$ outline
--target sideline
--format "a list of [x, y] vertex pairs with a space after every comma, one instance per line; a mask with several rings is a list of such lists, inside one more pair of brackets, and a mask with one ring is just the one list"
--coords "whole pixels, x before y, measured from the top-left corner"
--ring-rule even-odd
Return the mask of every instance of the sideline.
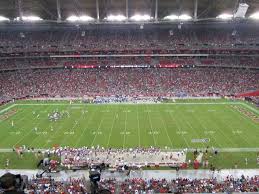
[[1, 110], [0, 113], [1, 114], [6, 111], [16, 106], [18, 104], [13, 104], [9, 106], [4, 109]]
[[[214, 147], [214, 150], [216, 150], [220, 152], [252, 152], [259, 152], [259, 147], [249, 148], [217, 148]], [[178, 148], [174, 149], [161, 149], [162, 152], [180, 152], [184, 150], [185, 149], [187, 149], [187, 152], [192, 152], [196, 150], [203, 151], [207, 150], [205, 149], [207, 148]], [[11, 148], [0, 148], [0, 153], [8, 153], [13, 152], [13, 149]], [[41, 151], [47, 151], [50, 149], [42, 148], [36, 148], [35, 147], [34, 152]], [[28, 153], [33, 153], [31, 152], [25, 152]], [[211, 148], [208, 149], [211, 151]]]
[[175, 105], [222, 105], [233, 104], [242, 105], [250, 110], [255, 112], [255, 113], [259, 114], [259, 111], [257, 110], [253, 107], [243, 102], [177, 102], [173, 103], [112, 103], [94, 104], [88, 104], [76, 103], [72, 104], [64, 103], [46, 103], [42, 104], [34, 103], [25, 103], [13, 104], [10, 106], [0, 111], [0, 114], [16, 106], [20, 106], [18, 105], [25, 106], [48, 106], [52, 105], [63, 106], [67, 105], [76, 106], [83, 106], [108, 105], [168, 105], [166, 104]]
[[46, 103], [42, 104], [36, 103], [20, 103], [15, 105], [34, 105], [38, 106], [47, 105], [47, 106], [52, 105], [72, 105], [79, 106], [92, 105], [90, 106], [99, 105], [168, 105], [166, 104], [175, 105], [190, 105], [188, 104], [194, 105], [198, 104], [199, 105], [205, 105], [212, 104], [210, 105], [220, 104], [224, 105], [225, 104], [243, 104], [239, 102], [179, 102], [171, 103], [164, 102], [166, 103], [102, 103], [98, 104], [82, 103], [74, 103], [70, 104], [66, 103]]
[[[123, 181], [126, 179], [131, 178], [131, 179], [135, 178], [150, 179], [151, 177], [155, 179], [166, 179], [169, 181], [173, 179], [182, 178], [197, 179], [202, 179], [206, 178], [208, 179], [215, 178], [219, 181], [224, 181], [224, 179], [230, 175], [234, 178], [240, 178], [242, 175], [251, 177], [259, 175], [259, 169], [223, 169], [219, 171], [211, 172], [213, 171], [203, 169], [195, 170], [187, 169], [189, 170], [181, 170], [177, 172], [176, 170], [132, 170], [128, 177], [125, 173], [115, 172], [103, 171], [101, 177], [104, 179], [116, 178], [117, 181]], [[89, 170], [79, 170], [75, 171], [69, 170], [64, 171], [60, 171], [59, 173], [49, 173], [50, 176], [57, 181], [61, 181], [68, 180], [71, 178], [85, 178], [89, 182]], [[27, 175], [29, 179], [35, 178], [35, 176], [40, 170], [26, 169], [15, 169], [1, 170], [0, 168], [0, 177], [7, 172], [9, 172], [14, 174], [18, 174]]]

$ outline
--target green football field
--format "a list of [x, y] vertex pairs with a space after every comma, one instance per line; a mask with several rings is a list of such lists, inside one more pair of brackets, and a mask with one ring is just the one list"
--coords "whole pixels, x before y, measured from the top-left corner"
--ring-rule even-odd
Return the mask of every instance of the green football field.
[[[237, 148], [241, 150], [259, 148], [259, 124], [256, 120], [259, 116], [259, 110], [246, 102], [225, 100], [184, 100], [169, 103], [151, 104], [88, 104], [77, 102], [70, 104], [64, 101], [57, 101], [53, 102], [49, 101], [40, 102], [34, 101], [20, 101], [0, 107], [0, 149], [23, 145], [36, 148], [49, 148], [55, 145], [79, 147], [86, 146], [94, 146], [128, 148], [140, 146], [145, 147], [152, 146], [164, 148], [166, 146], [171, 149], [212, 147], [236, 150], [232, 148]], [[59, 116], [57, 121], [51, 121], [49, 116], [58, 111]]]

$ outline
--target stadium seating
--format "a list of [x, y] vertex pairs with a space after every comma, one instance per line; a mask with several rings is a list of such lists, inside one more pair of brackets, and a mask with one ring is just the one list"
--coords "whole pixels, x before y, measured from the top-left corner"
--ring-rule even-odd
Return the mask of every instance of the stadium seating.
[[[259, 176], [251, 177], [243, 177], [237, 178], [228, 177], [223, 180], [217, 180], [216, 178], [206, 179], [194, 179], [180, 178], [173, 180], [159, 179], [150, 179], [148, 180], [140, 178], [127, 179], [123, 181], [121, 181], [114, 179], [104, 179], [100, 181], [99, 186], [100, 190], [105, 188], [113, 193], [125, 194], [126, 193], [189, 193], [221, 193], [225, 192], [229, 193], [236, 192], [259, 192]], [[39, 193], [84, 193], [88, 191], [87, 184], [84, 179], [72, 179], [68, 181], [56, 181], [50, 178], [42, 178], [38, 179], [33, 179], [29, 181], [29, 185], [27, 188], [28, 193], [32, 194]]]
[[133, 57], [129, 58], [117, 57], [113, 59], [106, 57], [108, 58], [97, 59], [99, 60], [93, 59], [37, 59], [32, 60], [28, 59], [22, 60], [16, 60], [0, 61], [0, 70], [14, 69], [35, 68], [47, 68], [64, 67], [68, 67], [84, 65], [92, 66], [92, 65], [104, 67], [107, 66], [111, 66], [130, 65], [134, 66], [139, 65], [150, 65], [157, 66], [161, 65], [174, 64], [180, 66], [205, 66], [210, 67], [214, 66], [219, 67], [243, 67], [248, 68], [259, 67], [258, 58], [254, 57], [246, 57], [238, 58], [234, 57], [220, 58], [205, 58], [201, 59], [195, 58], [189, 58], [187, 57], [178, 59], [170, 57], [158, 57], [154, 58], [146, 57], [145, 58], [141, 57]]
[[216, 93], [220, 96], [237, 94], [246, 91], [254, 90], [258, 89], [259, 73], [255, 70], [208, 68], [176, 68], [172, 69], [154, 68], [108, 68], [100, 69], [52, 69], [30, 70], [26, 70], [3, 72], [0, 77], [1, 100], [15, 98], [21, 98], [29, 96], [39, 96], [46, 95], [52, 97], [58, 96], [65, 97], [81, 97], [85, 95], [94, 96], [108, 96], [113, 95], [140, 96], [138, 95], [149, 96], [207, 96]]
[[26, 193], [32, 194], [45, 193], [43, 194], [52, 193], [58, 193], [62, 194], [69, 193], [86, 193], [85, 180], [86, 179], [71, 179], [67, 181], [56, 181], [52, 178], [46, 178], [48, 177], [44, 178], [39, 178], [31, 179], [26, 189], [27, 192]]
[[169, 33], [169, 29], [151, 30], [153, 29], [143, 30], [127, 30], [129, 29], [115, 31], [113, 30], [91, 30], [85, 31], [85, 35], [83, 37], [80, 31], [48, 31], [22, 32], [15, 32], [11, 33], [7, 32], [1, 32], [0, 37], [0, 51], [4, 53], [46, 51], [50, 52], [53, 51], [79, 51], [91, 49], [93, 53], [97, 50], [110, 50], [151, 49], [178, 49], [183, 48], [187, 49], [230, 48], [257, 48], [258, 38], [258, 31], [248, 31], [242, 30], [234, 36], [233, 35], [231, 30], [206, 29], [202, 28], [203, 29], [198, 29], [174, 31], [173, 35]]
[[[119, 184], [121, 193], [132, 193], [136, 191], [140, 193], [144, 191], [148, 193], [153, 193], [151, 192], [158, 193], [207, 193], [230, 192], [257, 192], [258, 190], [259, 182], [258, 177], [250, 177], [252, 178], [242, 176], [240, 179], [236, 179], [229, 177], [222, 181], [215, 179], [193, 179], [179, 178], [175, 180], [170, 180], [170, 181], [163, 179], [159, 180], [153, 179], [148, 180], [136, 178], [137, 179], [128, 179], [124, 181]], [[112, 180], [103, 180], [100, 184], [103, 188], [107, 187], [113, 191], [117, 182], [118, 181]]]

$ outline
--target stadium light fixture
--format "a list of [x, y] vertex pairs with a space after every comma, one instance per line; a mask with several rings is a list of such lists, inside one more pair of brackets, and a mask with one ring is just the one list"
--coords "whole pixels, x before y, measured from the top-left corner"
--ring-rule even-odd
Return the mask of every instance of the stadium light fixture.
[[108, 15], [110, 16], [107, 16], [107, 18], [104, 18], [108, 21], [125, 21], [127, 19], [126, 16], [122, 15]]
[[228, 20], [229, 20], [233, 18], [233, 15], [231, 14], [223, 13], [225, 14], [221, 14], [216, 17], [217, 19]]
[[10, 19], [6, 17], [2, 16], [0, 16], [0, 22], [3, 21], [10, 21]]
[[146, 14], [142, 15], [136, 14], [137, 15], [133, 15], [130, 19], [136, 21], [147, 21], [152, 19], [152, 17], [151, 16]]
[[248, 18], [255, 19], [259, 20], [259, 12], [255, 12], [257, 13], [253, 13], [253, 14], [249, 16], [250, 17]]
[[95, 19], [91, 17], [86, 15], [82, 15], [84, 16], [79, 16], [79, 21], [92, 21]]
[[165, 16], [164, 19], [167, 20], [178, 20], [180, 18], [176, 15], [167, 15], [169, 16]]
[[[42, 21], [43, 19], [38, 16], [35, 16], [32, 15], [28, 16], [22, 16], [22, 20], [25, 21], [31, 22], [38, 21]], [[20, 21], [21, 20], [20, 17], [18, 17], [13, 20], [17, 21]]]
[[95, 19], [91, 17], [86, 15], [79, 16], [71, 15], [73, 16], [69, 16], [66, 20], [70, 22], [87, 22], [92, 21]]
[[188, 20], [192, 19], [192, 17], [186, 14], [183, 14], [179, 16], [179, 20]]
[[77, 16], [71, 15], [73, 16], [69, 16], [66, 20], [72, 22], [78, 21], [79, 18]]
[[184, 21], [192, 19], [192, 17], [186, 14], [183, 14], [179, 16], [175, 15], [170, 15], [163, 18], [166, 20], [180, 20]]
[[249, 5], [245, 3], [240, 3], [238, 7], [236, 12], [235, 12], [233, 16], [235, 17], [233, 18], [245, 18], [245, 16], [249, 7]]

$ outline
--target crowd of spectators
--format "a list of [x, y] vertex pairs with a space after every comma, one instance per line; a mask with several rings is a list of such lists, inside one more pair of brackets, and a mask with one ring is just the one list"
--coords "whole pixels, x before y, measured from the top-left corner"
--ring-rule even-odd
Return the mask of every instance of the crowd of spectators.
[[82, 167], [103, 164], [109, 165], [110, 167], [119, 169], [126, 165], [132, 167], [154, 166], [156, 165], [165, 166], [180, 166], [185, 163], [186, 155], [186, 150], [175, 152], [169, 150], [165, 151], [153, 147], [147, 148], [116, 149], [92, 148], [83, 147], [81, 148], [75, 148], [65, 147], [63, 148], [59, 148], [53, 151], [61, 157], [61, 165], [69, 168], [74, 166], [78, 167]]
[[[238, 193], [242, 192], [257, 193], [259, 192], [259, 176], [246, 177], [243, 175], [239, 178], [237, 178], [232, 176], [228, 176], [222, 179], [212, 178], [178, 178], [174, 179], [166, 178], [160, 179], [150, 178], [146, 179], [142, 178], [122, 178], [116, 179], [118, 178], [101, 179], [98, 183], [98, 188], [96, 188], [96, 191], [102, 191], [106, 190], [105, 194], [106, 193], [126, 194], [130, 194], [134, 193], [137, 194], [144, 193], [148, 194], [159, 193], [231, 193], [235, 192]], [[56, 193], [63, 194], [82, 194], [91, 193], [91, 185], [90, 181], [83, 177], [79, 178], [70, 178], [66, 180], [49, 177], [32, 177], [26, 183], [25, 192], [29, 194], [52, 194]]]
[[250, 97], [251, 101], [258, 107], [259, 107], [259, 97], [253, 96], [255, 97]]
[[147, 180], [142, 178], [126, 179], [125, 181], [119, 182], [115, 179], [101, 180], [100, 185], [101, 188], [109, 189], [113, 193], [127, 194], [132, 193], [146, 193], [150, 194], [155, 193], [214, 193], [225, 192], [229, 193], [236, 192], [259, 192], [259, 176], [251, 177], [247, 177], [241, 176], [243, 177], [237, 179], [229, 176], [222, 181], [217, 180], [216, 178], [208, 179], [196, 179], [182, 178], [178, 178], [174, 180], [159, 179], [151, 179]]
[[199, 96], [207, 96], [213, 93], [216, 93], [222, 96], [227, 95], [231, 95], [249, 91], [258, 90], [259, 80], [259, 73], [255, 70], [233, 69], [211, 68], [175, 68], [171, 69], [161, 68], [97, 68], [93, 69], [52, 69], [30, 70], [25, 70], [2, 72], [0, 78], [0, 99], [20, 98], [28, 96], [34, 96], [36, 97], [44, 95], [51, 97], [73, 97], [96, 96], [109, 96], [113, 95], [136, 96]]
[[[98, 191], [109, 190], [105, 193], [127, 194], [131, 194], [133, 193], [137, 194], [144, 193], [148, 194], [159, 193], [230, 193], [237, 192], [235, 193], [246, 192], [259, 192], [259, 176], [249, 177], [242, 176], [239, 178], [235, 178], [231, 176], [228, 176], [222, 180], [215, 178], [191, 179], [191, 178], [163, 179], [156, 179], [152, 178], [148, 179], [138, 178], [130, 178], [123, 180], [119, 180], [115, 178], [107, 179], [102, 179], [98, 184]], [[46, 194], [55, 193], [64, 194], [68, 193], [75, 194], [81, 194], [90, 193], [90, 183], [84, 178], [71, 179], [64, 181], [61, 180], [57, 181], [52, 178], [48, 177], [46, 178], [36, 178], [30, 179], [26, 188], [26, 193], [33, 194], [39, 194], [37, 193]]]
[[230, 67], [240, 67], [251, 68], [255, 67], [259, 68], [259, 58], [253, 57], [236, 57], [214, 58], [196, 58], [186, 57], [182, 58], [164, 57], [158, 57], [154, 58], [148, 57], [117, 57], [113, 59], [108, 58], [94, 59], [37, 59], [31, 60], [27, 59], [21, 60], [5, 60], [0, 61], [0, 70], [13, 69], [19, 69], [42, 68], [48, 68], [85, 66], [99, 66], [103, 67], [108, 66], [119, 66], [126, 65], [137, 66], [135, 65], [144, 66], [157, 66], [162, 65], [195, 66], [206, 66], [210, 67], [215, 66], [223, 67], [221, 66]]
[[190, 48], [192, 49], [197, 48], [238, 48], [243, 47], [256, 48], [259, 41], [258, 38], [258, 31], [254, 30], [243, 30], [236, 32], [232, 30], [208, 28], [196, 29], [192, 29], [173, 30], [167, 29], [149, 29], [145, 30], [127, 29], [113, 30], [115, 29], [91, 30], [83, 31], [85, 30], [47, 31], [21, 32], [0, 32], [0, 52], [5, 53], [11, 52], [52, 51], [63, 51], [102, 50], [113, 49], [117, 50], [142, 49], [167, 49]]
[[38, 193], [45, 194], [53, 194], [57, 193], [62, 194], [68, 194], [66, 193], [73, 194], [82, 194], [87, 193], [86, 182], [86, 180], [84, 178], [80, 179], [72, 179], [65, 181], [57, 181], [52, 178], [46, 177], [48, 178], [34, 178], [30, 180], [29, 179], [28, 185], [26, 188], [26, 193], [31, 194], [40, 194]]

